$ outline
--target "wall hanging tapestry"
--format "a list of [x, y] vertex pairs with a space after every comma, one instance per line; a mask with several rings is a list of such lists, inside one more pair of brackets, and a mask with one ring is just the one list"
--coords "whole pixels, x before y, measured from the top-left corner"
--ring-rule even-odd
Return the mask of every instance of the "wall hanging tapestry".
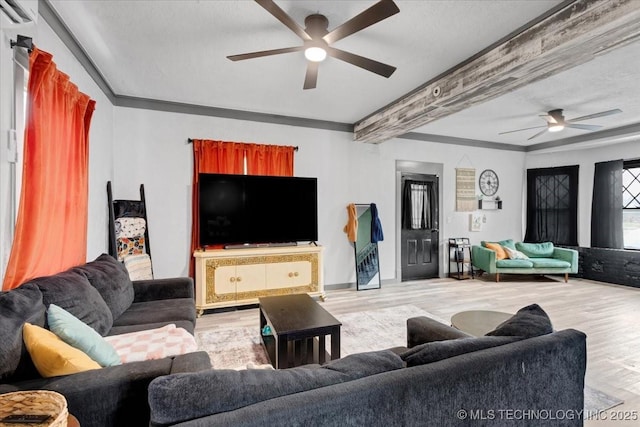
[[456, 168], [456, 211], [463, 211], [465, 212], [477, 210], [477, 199], [475, 193], [475, 168]]

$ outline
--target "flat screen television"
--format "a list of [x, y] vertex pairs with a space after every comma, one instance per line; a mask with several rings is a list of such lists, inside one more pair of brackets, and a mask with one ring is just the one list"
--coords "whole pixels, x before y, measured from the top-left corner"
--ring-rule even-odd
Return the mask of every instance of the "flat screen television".
[[199, 174], [199, 187], [200, 246], [290, 243], [308, 241], [317, 241], [317, 178], [220, 174]]

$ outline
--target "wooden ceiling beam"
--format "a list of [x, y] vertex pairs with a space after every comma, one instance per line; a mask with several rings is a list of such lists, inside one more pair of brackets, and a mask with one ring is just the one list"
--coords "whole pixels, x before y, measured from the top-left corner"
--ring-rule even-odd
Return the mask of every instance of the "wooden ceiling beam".
[[408, 132], [435, 120], [508, 93], [521, 87], [584, 63], [598, 56], [625, 45], [640, 40], [640, 0], [577, 0], [510, 39], [472, 60], [455, 67], [448, 73], [429, 82], [373, 114], [354, 124], [354, 140], [364, 142], [379, 143]]

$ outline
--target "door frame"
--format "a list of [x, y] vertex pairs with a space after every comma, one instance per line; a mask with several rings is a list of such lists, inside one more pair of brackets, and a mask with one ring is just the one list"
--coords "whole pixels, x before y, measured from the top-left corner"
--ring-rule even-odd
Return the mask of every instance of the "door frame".
[[396, 268], [395, 277], [397, 281], [400, 281], [402, 276], [401, 271], [402, 267], [401, 256], [401, 217], [402, 193], [401, 182], [403, 173], [411, 173], [427, 175], [435, 175], [438, 179], [438, 218], [439, 224], [438, 243], [438, 276], [442, 278], [446, 277], [444, 273], [444, 264], [445, 256], [443, 234], [444, 236], [443, 207], [443, 175], [444, 165], [440, 163], [423, 162], [396, 160], [395, 171], [396, 169], [396, 222], [395, 226], [396, 234]]

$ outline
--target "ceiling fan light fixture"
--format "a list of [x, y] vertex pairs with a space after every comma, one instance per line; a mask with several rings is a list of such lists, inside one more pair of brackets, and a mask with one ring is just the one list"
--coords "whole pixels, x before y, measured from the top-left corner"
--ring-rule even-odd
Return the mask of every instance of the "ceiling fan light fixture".
[[312, 47], [306, 48], [304, 53], [307, 60], [314, 62], [321, 62], [326, 58], [327, 54], [326, 50], [320, 47], [314, 46]]
[[548, 131], [551, 132], [558, 132], [563, 130], [564, 129], [564, 125], [563, 124], [555, 123], [554, 124], [550, 124], [548, 127]]

